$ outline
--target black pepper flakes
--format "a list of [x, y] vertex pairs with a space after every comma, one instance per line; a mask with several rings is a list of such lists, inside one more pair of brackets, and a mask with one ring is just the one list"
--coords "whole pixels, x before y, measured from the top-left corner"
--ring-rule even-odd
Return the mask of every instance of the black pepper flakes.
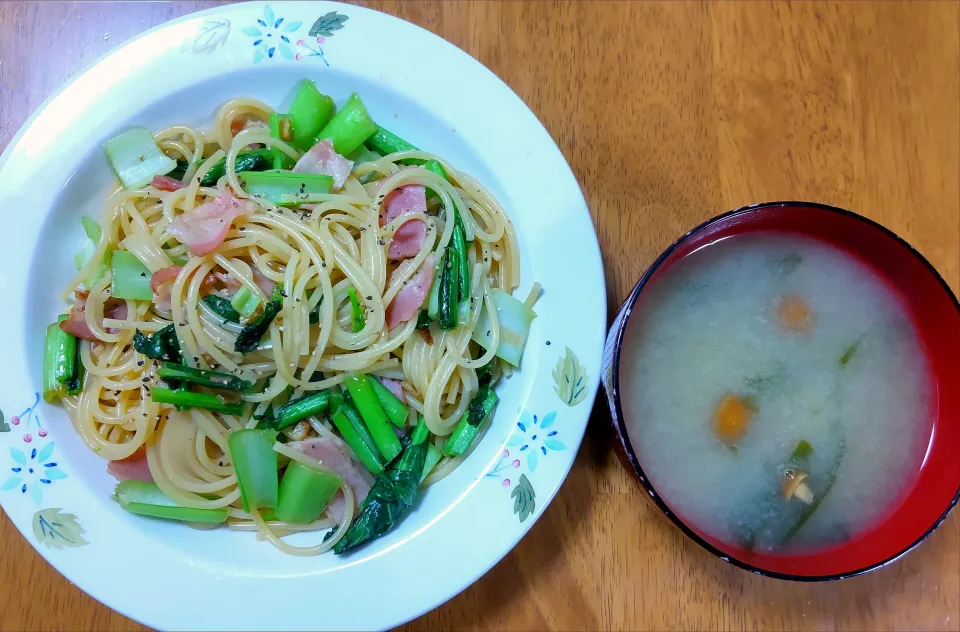
[[139, 360], [137, 363], [138, 366], [142, 366], [144, 365], [144, 361], [143, 360]]

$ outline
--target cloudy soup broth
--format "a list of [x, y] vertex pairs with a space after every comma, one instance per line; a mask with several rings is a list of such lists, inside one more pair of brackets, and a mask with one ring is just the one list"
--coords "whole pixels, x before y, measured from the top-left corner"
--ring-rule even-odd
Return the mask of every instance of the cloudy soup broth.
[[696, 251], [655, 276], [637, 304], [628, 326], [621, 367], [622, 399], [628, 431], [645, 473], [668, 506], [694, 527], [732, 545], [758, 551], [795, 552], [842, 542], [866, 531], [896, 508], [918, 474], [931, 431], [929, 374], [923, 348], [909, 317], [894, 293], [868, 267], [840, 249], [800, 236], [760, 233], [729, 238]]

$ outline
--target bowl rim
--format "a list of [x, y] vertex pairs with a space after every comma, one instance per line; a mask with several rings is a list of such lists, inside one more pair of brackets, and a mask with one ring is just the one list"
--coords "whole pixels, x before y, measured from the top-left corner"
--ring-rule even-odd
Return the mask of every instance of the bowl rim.
[[644, 471], [628, 437], [619, 394], [621, 353], [625, 331], [636, 302], [654, 274], [675, 251], [690, 238], [716, 223], [767, 208], [810, 207], [843, 215], [864, 223], [893, 239], [920, 261], [939, 283], [952, 302], [960, 318], [960, 303], [950, 287], [931, 263], [917, 250], [897, 234], [873, 220], [848, 210], [821, 203], [789, 200], [757, 203], [741, 207], [718, 215], [701, 223], [681, 236], [662, 252], [646, 270], [618, 310], [625, 310], [623, 319], [614, 333], [610, 399], [613, 415], [612, 420], [625, 456], [635, 476], [658, 509], [692, 541], [722, 560], [752, 573], [773, 578], [802, 582], [817, 582], [838, 580], [865, 574], [893, 563], [910, 552], [925, 540], [940, 526], [960, 500], [960, 484], [943, 512], [920, 537], [895, 554], [875, 563], [847, 572], [823, 575], [802, 575], [772, 571], [745, 562], [716, 548], [699, 535], [668, 507]]

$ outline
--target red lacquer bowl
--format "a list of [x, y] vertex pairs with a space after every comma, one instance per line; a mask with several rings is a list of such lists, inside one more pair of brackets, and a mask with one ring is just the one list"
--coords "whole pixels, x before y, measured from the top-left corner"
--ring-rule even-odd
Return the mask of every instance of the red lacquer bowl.
[[[805, 581], [833, 580], [858, 575], [889, 564], [916, 547], [941, 524], [960, 497], [960, 303], [929, 262], [906, 242], [875, 222], [838, 208], [807, 202], [773, 202], [741, 208], [710, 220], [687, 233], [667, 249], [643, 275], [619, 311], [606, 342], [602, 376], [624, 460], [630, 465], [655, 507], [698, 544], [719, 557], [749, 571], [777, 578]], [[716, 539], [687, 523], [669, 508], [669, 498], [662, 498], [647, 476], [629, 439], [619, 397], [621, 348], [630, 314], [647, 285], [661, 272], [695, 250], [723, 238], [758, 231], [800, 234], [838, 246], [870, 266], [900, 297], [910, 313], [926, 351], [933, 386], [930, 419], [932, 428], [928, 448], [913, 488], [906, 492], [899, 507], [868, 531], [843, 544], [809, 553], [785, 555], [752, 552]]]

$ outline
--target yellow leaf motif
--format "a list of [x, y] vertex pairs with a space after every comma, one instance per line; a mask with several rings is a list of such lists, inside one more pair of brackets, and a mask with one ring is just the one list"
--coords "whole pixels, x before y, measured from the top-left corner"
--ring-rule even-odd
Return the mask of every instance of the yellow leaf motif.
[[570, 349], [566, 347], [566, 354], [558, 362], [552, 375], [555, 381], [555, 391], [562, 401], [569, 406], [574, 406], [581, 402], [586, 396], [586, 373], [584, 368], [579, 362], [576, 356]]
[[37, 540], [49, 548], [61, 549], [65, 547], [76, 547], [83, 546], [89, 543], [82, 536], [84, 530], [77, 521], [73, 514], [64, 513], [58, 508], [48, 508], [36, 512], [33, 519], [33, 532]]

